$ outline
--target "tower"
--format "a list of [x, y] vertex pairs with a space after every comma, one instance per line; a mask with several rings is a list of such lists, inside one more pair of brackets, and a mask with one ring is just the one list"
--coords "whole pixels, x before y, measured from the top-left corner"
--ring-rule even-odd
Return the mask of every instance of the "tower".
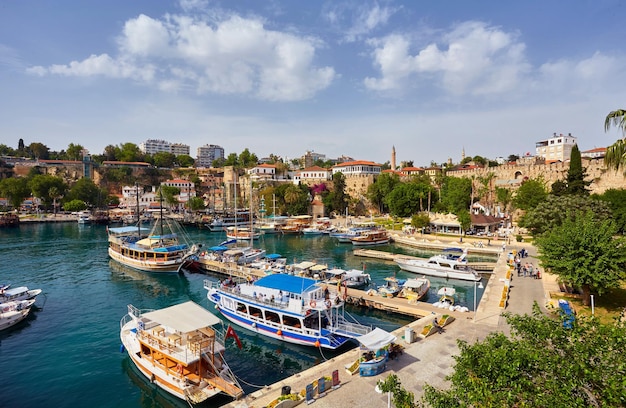
[[391, 170], [395, 171], [396, 169], [396, 153], [395, 146], [392, 146], [391, 161]]

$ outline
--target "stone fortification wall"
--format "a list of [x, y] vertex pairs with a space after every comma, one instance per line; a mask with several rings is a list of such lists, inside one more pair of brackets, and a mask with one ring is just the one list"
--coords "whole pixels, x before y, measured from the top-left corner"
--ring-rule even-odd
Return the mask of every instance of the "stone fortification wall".
[[[555, 162], [551, 163], [533, 162], [527, 162], [519, 164], [507, 164], [495, 167], [467, 169], [448, 171], [447, 175], [455, 177], [485, 177], [492, 173], [495, 175], [495, 185], [508, 186], [515, 189], [524, 179], [534, 179], [543, 178], [546, 182], [548, 188], [555, 182], [566, 178], [569, 167], [569, 162]], [[583, 159], [582, 164], [586, 170], [587, 176], [586, 180], [593, 181], [589, 187], [593, 193], [600, 194], [609, 189], [619, 189], [626, 188], [626, 179], [621, 171], [616, 171], [607, 169], [602, 158], [587, 160]]]
[[354, 198], [360, 199], [361, 197], [366, 195], [368, 187], [375, 182], [374, 175], [351, 175], [345, 177], [346, 188], [345, 189], [345, 193], [351, 197]]

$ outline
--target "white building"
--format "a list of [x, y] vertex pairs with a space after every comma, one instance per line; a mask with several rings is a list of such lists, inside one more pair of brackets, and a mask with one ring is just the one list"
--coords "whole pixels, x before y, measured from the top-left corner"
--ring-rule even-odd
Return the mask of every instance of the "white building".
[[340, 172], [344, 174], [344, 176], [352, 176], [375, 175], [379, 175], [381, 172], [381, 165], [373, 162], [367, 161], [352, 161], [338, 164], [332, 167], [332, 174]]
[[293, 183], [297, 185], [301, 182], [307, 183], [310, 182], [321, 182], [326, 181], [331, 179], [332, 171], [318, 166], [313, 166], [297, 171], [293, 178]]
[[552, 138], [542, 141], [536, 142], [536, 156], [545, 159], [546, 162], [552, 162], [559, 161], [564, 162], [569, 160], [573, 146], [577, 144], [577, 138], [568, 133], [568, 135], [558, 134], [554, 133]]
[[176, 156], [183, 155], [190, 155], [190, 147], [187, 145], [180, 143], [174, 143], [170, 145], [170, 152]]
[[224, 158], [224, 150], [221, 146], [215, 145], [208, 145], [208, 144], [198, 148], [197, 151], [196, 167], [211, 167], [214, 160]]
[[148, 154], [152, 155], [161, 152], [165, 152], [169, 153], [171, 151], [170, 146], [171, 146], [170, 142], [163, 140], [149, 139], [144, 142], [140, 143], [139, 148], [144, 154]]
[[258, 180], [260, 179], [265, 180], [274, 180], [276, 177], [276, 166], [272, 164], [260, 164], [248, 170], [247, 171], [251, 178]]

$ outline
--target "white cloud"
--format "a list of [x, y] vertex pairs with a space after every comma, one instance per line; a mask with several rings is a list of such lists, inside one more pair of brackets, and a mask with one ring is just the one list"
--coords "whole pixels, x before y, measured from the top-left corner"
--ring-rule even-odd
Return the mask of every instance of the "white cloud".
[[155, 19], [143, 14], [126, 22], [118, 40], [119, 54], [116, 58], [105, 54], [93, 55], [82, 61], [74, 61], [66, 65], [55, 65], [48, 67], [31, 67], [28, 72], [38, 75], [54, 74], [70, 76], [92, 76], [97, 75], [114, 78], [130, 78], [156, 84], [162, 90], [180, 91], [185, 88], [193, 88], [197, 93], [246, 94], [263, 100], [292, 101], [308, 99], [329, 86], [336, 77], [333, 67], [315, 67], [314, 62], [316, 49], [322, 44], [316, 39], [267, 29], [261, 19], [232, 16], [213, 22], [185, 15], [167, 15], [162, 19]]
[[434, 79], [435, 84], [445, 89], [448, 93], [460, 95], [467, 94], [482, 94], [501, 93], [513, 90], [529, 69], [525, 56], [525, 45], [517, 41], [518, 34], [505, 32], [498, 28], [489, 26], [485, 23], [471, 21], [457, 25], [451, 32], [442, 36], [439, 41], [430, 43], [422, 47], [414, 56], [410, 52], [417, 46], [412, 44], [409, 36], [396, 34], [381, 39], [368, 41], [374, 48], [372, 55], [375, 66], [382, 72], [379, 78], [367, 77], [364, 82], [369, 89], [380, 91], [388, 91], [400, 89], [409, 84], [418, 85], [422, 81]]
[[[333, 4], [326, 9], [323, 13], [323, 17], [331, 24], [335, 26], [342, 31], [343, 40], [347, 42], [353, 42], [361, 40], [372, 32], [381, 27], [387, 25], [390, 19], [400, 8], [396, 7], [380, 6], [377, 1], [373, 3], [367, 4], [356, 3], [356, 5], [347, 3]], [[345, 30], [342, 25], [349, 27]]]

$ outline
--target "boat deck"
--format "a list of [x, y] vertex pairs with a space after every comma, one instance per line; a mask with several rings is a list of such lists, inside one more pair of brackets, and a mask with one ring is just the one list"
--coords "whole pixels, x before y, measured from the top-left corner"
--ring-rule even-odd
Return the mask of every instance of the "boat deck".
[[[397, 259], [424, 259], [417, 257], [408, 255], [400, 254], [395, 254], [387, 252], [368, 249], [358, 249], [353, 252], [355, 256], [377, 259], [388, 261], [394, 261]], [[467, 265], [473, 269], [480, 273], [492, 273], [495, 267], [496, 263], [494, 262], [468, 262]]]

